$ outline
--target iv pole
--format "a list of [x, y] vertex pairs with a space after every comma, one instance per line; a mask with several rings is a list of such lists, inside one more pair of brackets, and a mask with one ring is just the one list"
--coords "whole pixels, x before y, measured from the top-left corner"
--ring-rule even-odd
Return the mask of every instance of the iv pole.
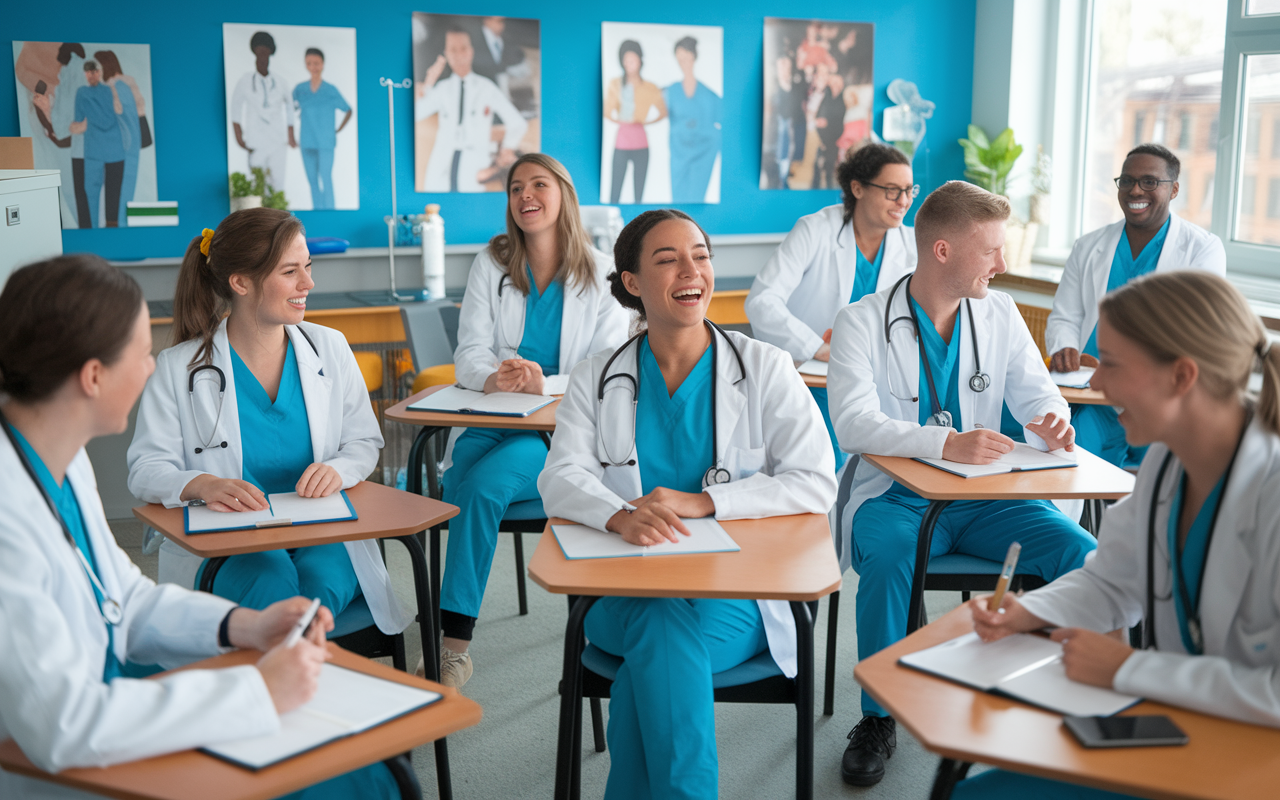
[[395, 268], [395, 235], [398, 224], [396, 172], [394, 99], [393, 92], [395, 88], [411, 88], [412, 80], [408, 78], [398, 81], [381, 76], [380, 85], [387, 86], [389, 115], [390, 165], [391, 189], [391, 215], [384, 217], [388, 227], [388, 252], [389, 258], [390, 292], [394, 301], [407, 301], [419, 299], [413, 295], [401, 295], [397, 292]]

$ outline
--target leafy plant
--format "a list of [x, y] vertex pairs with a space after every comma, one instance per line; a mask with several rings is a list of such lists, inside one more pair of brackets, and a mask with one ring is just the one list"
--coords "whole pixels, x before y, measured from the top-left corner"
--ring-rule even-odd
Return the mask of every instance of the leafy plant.
[[970, 124], [968, 128], [969, 138], [958, 140], [964, 151], [965, 177], [977, 185], [996, 194], [1007, 195], [1007, 182], [1009, 173], [1023, 150], [1022, 146], [1015, 143], [1012, 128], [1007, 128], [993, 140], [989, 140], [986, 134], [980, 127]]
[[235, 172], [230, 175], [230, 196], [234, 198], [245, 197], [254, 195], [253, 185], [243, 173], [239, 172]]
[[1051, 192], [1052, 176], [1052, 158], [1045, 153], [1042, 145], [1038, 145], [1037, 154], [1037, 160], [1032, 173], [1032, 185], [1035, 193], [1047, 195]]

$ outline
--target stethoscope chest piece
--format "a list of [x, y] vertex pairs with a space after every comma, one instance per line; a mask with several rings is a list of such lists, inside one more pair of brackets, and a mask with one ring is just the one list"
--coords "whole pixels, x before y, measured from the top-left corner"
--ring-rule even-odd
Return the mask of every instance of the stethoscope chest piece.
[[983, 393], [990, 385], [990, 377], [984, 372], [979, 371], [970, 377], [969, 382], [969, 386], [972, 391], [976, 393]]
[[124, 614], [121, 605], [115, 600], [109, 597], [103, 599], [100, 605], [100, 611], [104, 620], [111, 625], [116, 626], [121, 624], [124, 618]]
[[703, 478], [702, 483], [704, 488], [711, 486], [726, 484], [731, 481], [731, 474], [725, 469], [718, 466], [713, 466], [708, 469]]

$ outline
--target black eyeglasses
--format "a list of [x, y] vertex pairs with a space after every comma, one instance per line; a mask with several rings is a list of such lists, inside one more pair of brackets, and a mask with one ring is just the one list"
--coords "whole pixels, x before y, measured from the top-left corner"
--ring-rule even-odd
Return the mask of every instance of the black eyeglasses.
[[909, 192], [910, 198], [914, 199], [918, 196], [920, 189], [919, 185], [913, 185], [909, 189], [897, 187], [884, 186], [872, 183], [859, 181], [865, 186], [869, 186], [882, 189], [887, 200], [891, 202], [896, 202], [904, 192]]
[[1142, 191], [1154, 191], [1162, 183], [1172, 183], [1176, 181], [1172, 180], [1162, 180], [1149, 177], [1144, 177], [1140, 179], [1135, 179], [1128, 176], [1121, 176], [1114, 179], [1114, 182], [1118, 189], [1125, 191], [1131, 190], [1135, 184], [1141, 187]]

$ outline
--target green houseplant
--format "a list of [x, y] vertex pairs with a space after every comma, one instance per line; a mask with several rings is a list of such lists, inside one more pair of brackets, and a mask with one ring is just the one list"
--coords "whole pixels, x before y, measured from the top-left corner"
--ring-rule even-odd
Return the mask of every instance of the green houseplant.
[[260, 167], [251, 167], [252, 180], [242, 172], [235, 172], [230, 175], [229, 180], [232, 212], [248, 208], [264, 207], [285, 210], [289, 207], [283, 191], [273, 189], [267, 182], [266, 171]]
[[1014, 142], [1014, 134], [1011, 128], [1007, 128], [994, 139], [989, 139], [983, 129], [971, 123], [968, 127], [968, 137], [958, 140], [964, 151], [965, 177], [975, 184], [993, 193], [1007, 196], [1007, 183], [1009, 174], [1023, 150], [1022, 146]]

